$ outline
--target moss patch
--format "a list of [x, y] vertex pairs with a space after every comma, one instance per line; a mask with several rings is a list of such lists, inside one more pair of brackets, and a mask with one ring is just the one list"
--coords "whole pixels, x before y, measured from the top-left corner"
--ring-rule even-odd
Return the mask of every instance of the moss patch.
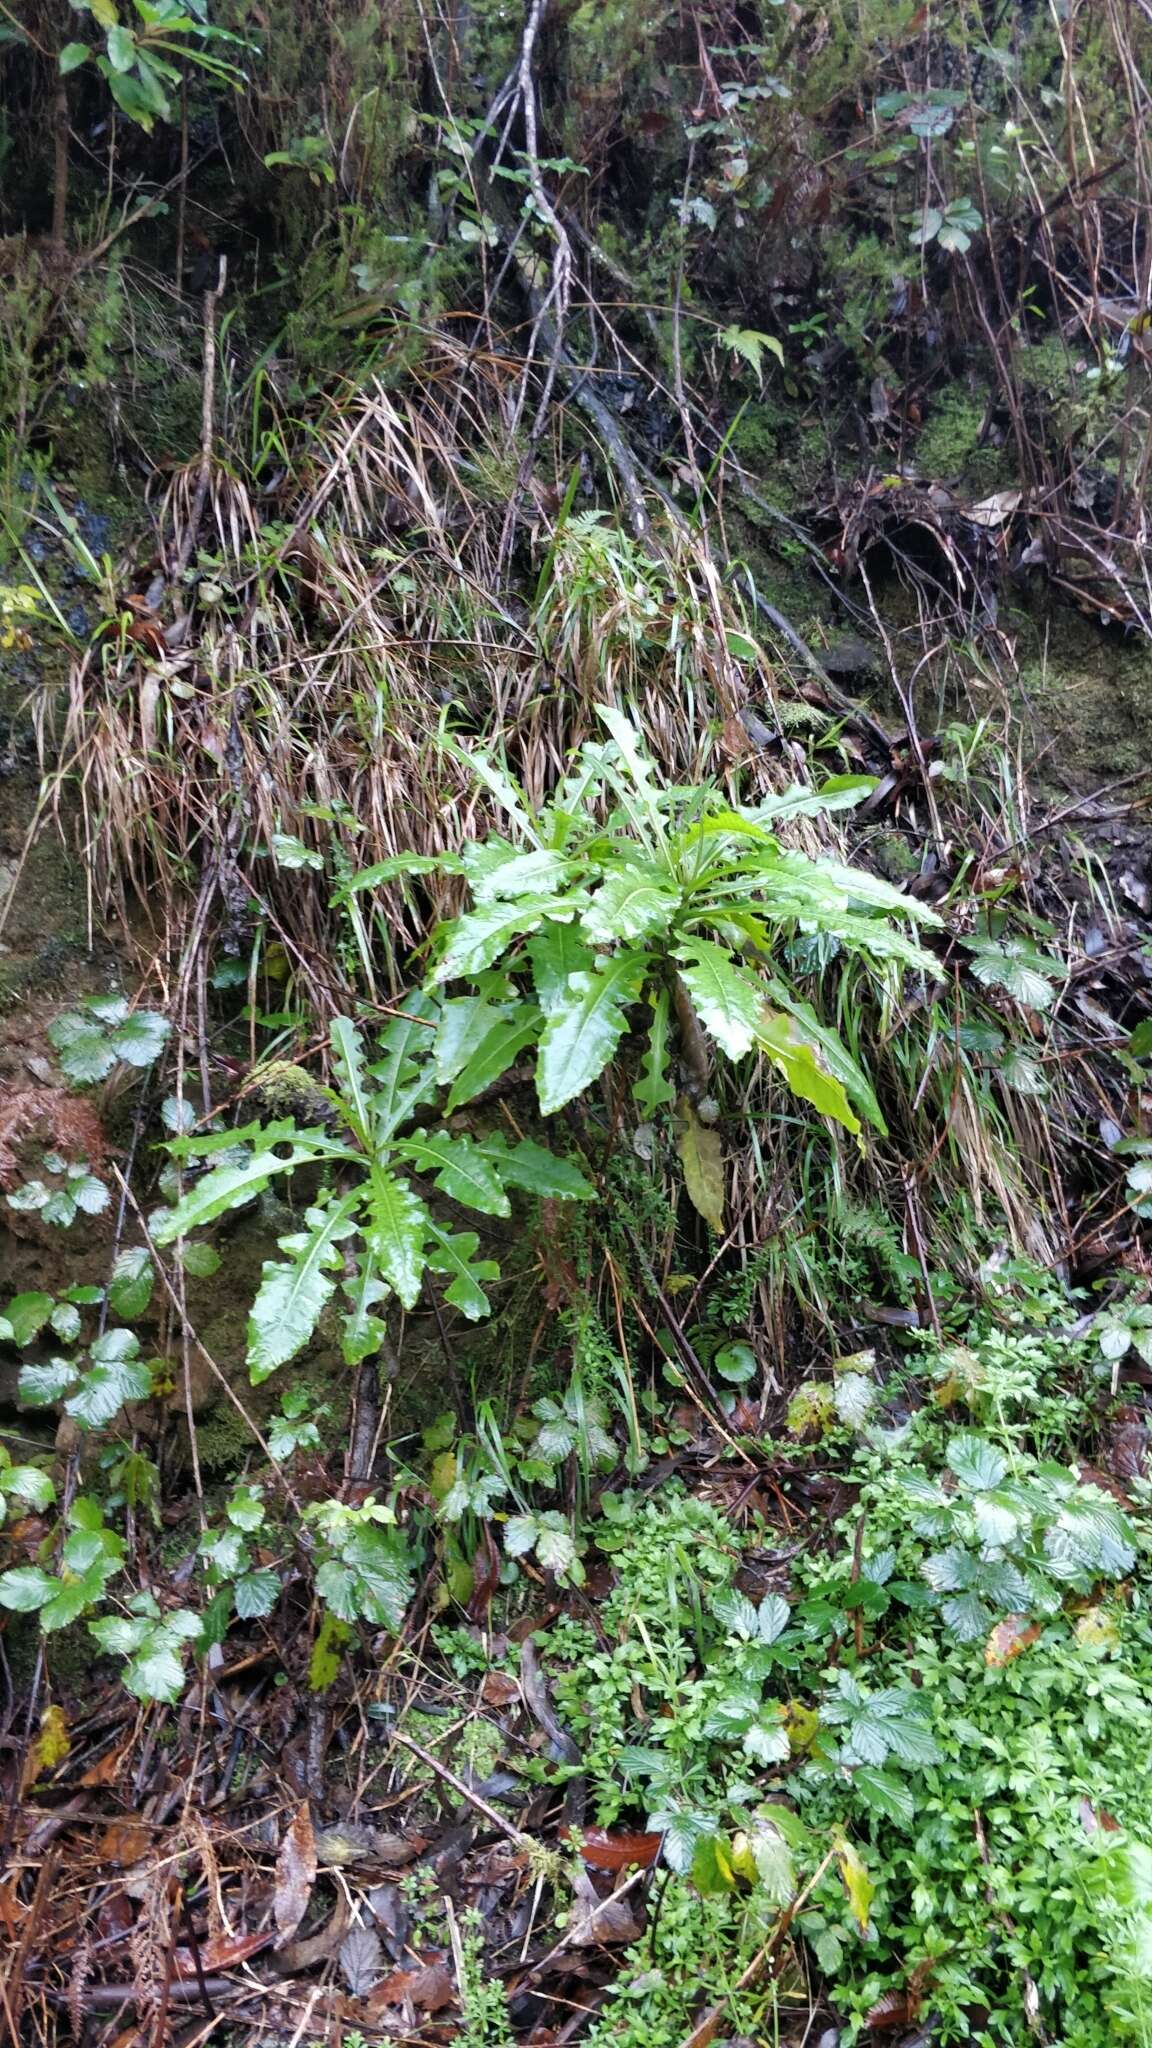
[[1055, 745], [1038, 766], [1039, 782], [1055, 778], [1056, 789], [1108, 781], [1146, 769], [1152, 760], [1152, 647], [1112, 630], [1104, 630], [1067, 608], [1052, 613], [1046, 642], [1020, 661], [1020, 691], [1041, 735], [1055, 734]]
[[915, 462], [923, 478], [958, 483], [977, 496], [1013, 482], [1013, 463], [1009, 450], [980, 441], [987, 411], [988, 392], [959, 383], [944, 389], [933, 397], [928, 416], [915, 444]]

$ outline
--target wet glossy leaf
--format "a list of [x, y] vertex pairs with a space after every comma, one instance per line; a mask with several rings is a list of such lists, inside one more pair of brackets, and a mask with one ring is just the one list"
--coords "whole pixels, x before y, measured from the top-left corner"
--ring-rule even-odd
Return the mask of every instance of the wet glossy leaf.
[[108, 1286], [108, 1303], [112, 1314], [125, 1321], [133, 1321], [145, 1312], [151, 1300], [155, 1276], [151, 1256], [147, 1247], [131, 1247], [119, 1253], [114, 1262]]

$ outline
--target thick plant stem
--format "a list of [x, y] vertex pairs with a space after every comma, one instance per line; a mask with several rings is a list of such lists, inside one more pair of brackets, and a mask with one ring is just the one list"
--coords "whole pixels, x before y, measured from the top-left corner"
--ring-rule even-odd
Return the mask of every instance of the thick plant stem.
[[187, 74], [181, 77], [180, 104], [180, 165], [177, 210], [176, 252], [174, 266], [174, 280], [177, 294], [183, 296], [183, 278], [185, 262], [187, 215], [187, 186], [189, 166], [188, 92]]
[[356, 1391], [355, 1412], [348, 1460], [347, 1477], [351, 1485], [366, 1485], [371, 1481], [388, 1391], [398, 1375], [399, 1359], [389, 1339], [383, 1336], [376, 1357], [365, 1360], [362, 1365]]
[[51, 240], [54, 250], [61, 254], [64, 250], [69, 190], [69, 157], [70, 115], [66, 83], [63, 77], [57, 77], [54, 96], [54, 162]]
[[217, 304], [226, 283], [226, 258], [220, 256], [217, 288], [205, 293], [203, 315], [203, 372], [200, 458], [195, 495], [171, 577], [179, 601], [179, 587], [196, 545], [211, 482], [215, 433], [216, 323]]

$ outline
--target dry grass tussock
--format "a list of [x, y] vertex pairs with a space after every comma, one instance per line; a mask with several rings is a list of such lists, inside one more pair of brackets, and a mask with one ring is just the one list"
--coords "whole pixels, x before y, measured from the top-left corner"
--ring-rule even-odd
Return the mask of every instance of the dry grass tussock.
[[[167, 596], [128, 605], [76, 663], [49, 792], [75, 791], [95, 917], [146, 909], [149, 959], [173, 1013], [205, 1056], [208, 963], [228, 954], [248, 963], [250, 1005], [273, 955], [298, 1007], [320, 1020], [357, 998], [386, 1003], [411, 982], [412, 958], [436, 916], [453, 907], [452, 883], [421, 876], [332, 909], [333, 890], [346, 876], [401, 851], [440, 852], [497, 826], [493, 800], [441, 737], [449, 732], [495, 751], [536, 801], [550, 790], [571, 750], [595, 732], [598, 700], [629, 707], [669, 780], [725, 779], [743, 798], [808, 776], [805, 752], [790, 735], [807, 675], [764, 653], [744, 602], [744, 580], [655, 492], [648, 531], [637, 539], [546, 440], [526, 459], [504, 421], [514, 396], [511, 367], [436, 339], [418, 366], [338, 390], [283, 442], [285, 484], [273, 495], [219, 450], [175, 479], [158, 514]], [[732, 1167], [729, 1246], [746, 1262], [772, 1232], [788, 1247], [789, 1273], [765, 1272], [765, 1306], [803, 1285], [803, 1235], [794, 1224], [855, 1196], [907, 1211], [906, 1164], [947, 1199], [957, 1190], [976, 1231], [986, 1206], [1006, 1215], [1016, 1240], [1038, 1253], [1046, 1240], [1034, 1193], [1052, 1167], [1039, 1105], [1003, 1097], [964, 1050], [947, 1008], [907, 1006], [897, 985], [840, 978], [841, 1027], [895, 1110], [892, 1145], [837, 1143], [816, 1168], [809, 1139], [762, 1070], [731, 1092], [749, 1140]], [[793, 827], [808, 848], [849, 852], [839, 821]]]
[[[756, 747], [740, 720], [750, 706], [769, 728], [787, 674], [730, 652], [728, 633], [750, 633], [739, 592], [725, 582], [705, 540], [656, 503], [651, 536], [641, 543], [581, 496], [562, 506], [556, 483], [519, 464], [503, 433], [500, 372], [444, 344], [398, 386], [381, 378], [333, 397], [290, 450], [291, 495], [261, 508], [254, 483], [217, 458], [200, 508], [191, 470], [176, 477], [159, 512], [163, 561], [192, 563], [175, 623], [148, 633], [131, 614], [97, 639], [75, 665], [53, 784], [79, 791], [83, 846], [101, 913], [139, 897], [162, 932], [191, 882], [216, 874], [217, 918], [232, 919], [240, 884], [309, 947], [324, 937], [329, 882], [310, 867], [278, 870], [264, 852], [280, 834], [359, 868], [401, 850], [439, 851], [486, 827], [488, 798], [436, 739], [449, 730], [498, 750], [534, 800], [545, 796], [569, 751], [594, 731], [596, 700], [630, 705], [668, 777], [689, 782], [739, 766], [743, 790], [778, 786], [805, 771], [799, 749]], [[398, 954], [419, 941], [438, 902], [394, 888], [382, 907]]]

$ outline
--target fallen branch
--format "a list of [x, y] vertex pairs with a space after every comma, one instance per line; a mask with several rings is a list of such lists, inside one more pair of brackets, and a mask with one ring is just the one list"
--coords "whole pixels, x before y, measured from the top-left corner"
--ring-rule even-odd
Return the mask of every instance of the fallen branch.
[[536, 1853], [538, 1846], [534, 1837], [517, 1828], [430, 1752], [412, 1738], [397, 1729], [392, 1732], [391, 1740], [410, 1750], [421, 1762], [445, 1783], [463, 1800], [472, 1806], [487, 1819], [489, 1823], [521, 1849]]
[[774, 1953], [786, 1936], [795, 1918], [834, 1860], [837, 1852], [833, 1849], [829, 1851], [809, 1881], [783, 1911], [769, 1938], [725, 1997], [710, 2008], [681, 2044], [679, 2048], [706, 2048], [716, 2037], [732, 1999], [737, 1993], [747, 1990], [758, 1980]]

